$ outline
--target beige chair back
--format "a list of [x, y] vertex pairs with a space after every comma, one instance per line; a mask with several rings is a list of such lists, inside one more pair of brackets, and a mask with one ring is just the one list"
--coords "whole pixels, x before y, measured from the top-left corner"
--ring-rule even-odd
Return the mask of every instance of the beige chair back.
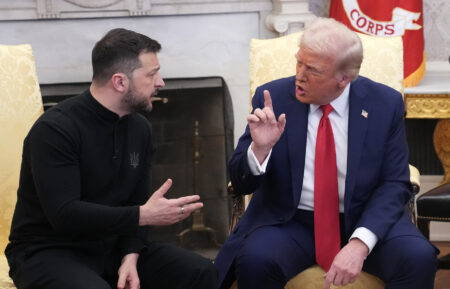
[[14, 46], [0, 45], [0, 163], [0, 251], [2, 254], [8, 241], [12, 216], [15, 207], [21, 162], [23, 141], [31, 126], [35, 121], [43, 112], [42, 100], [36, 72], [34, 56], [30, 45], [20, 45]]
[[[252, 39], [250, 43], [250, 93], [252, 98], [257, 87], [265, 83], [279, 78], [291, 76], [295, 74], [296, 61], [295, 56], [298, 50], [300, 39], [302, 32], [298, 32], [286, 36], [270, 39]], [[361, 67], [360, 74], [373, 80], [387, 85], [403, 93], [403, 43], [401, 37], [390, 37], [390, 38], [370, 36], [358, 33], [362, 42], [364, 54], [364, 59]]]

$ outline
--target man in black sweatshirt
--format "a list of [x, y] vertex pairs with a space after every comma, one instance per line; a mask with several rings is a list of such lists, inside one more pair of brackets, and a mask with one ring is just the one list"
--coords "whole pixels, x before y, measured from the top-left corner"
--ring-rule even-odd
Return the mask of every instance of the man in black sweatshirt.
[[123, 29], [112, 29], [95, 46], [92, 53], [93, 79], [90, 89], [80, 95], [64, 101], [48, 111], [37, 120], [24, 141], [23, 156], [17, 202], [11, 227], [10, 242], [5, 251], [10, 267], [10, 275], [18, 289], [78, 289], [145, 288], [170, 289], [179, 288], [216, 289], [217, 274], [211, 262], [191, 252], [165, 244], [146, 241], [146, 225], [159, 226], [170, 225], [185, 219], [195, 210], [203, 206], [197, 195], [171, 199], [163, 197], [173, 182], [169, 179], [155, 192], [150, 196], [150, 168], [153, 149], [151, 127], [147, 120], [135, 112], [152, 109], [152, 99], [165, 84], [160, 75], [157, 54], [161, 47], [159, 43], [141, 34]]

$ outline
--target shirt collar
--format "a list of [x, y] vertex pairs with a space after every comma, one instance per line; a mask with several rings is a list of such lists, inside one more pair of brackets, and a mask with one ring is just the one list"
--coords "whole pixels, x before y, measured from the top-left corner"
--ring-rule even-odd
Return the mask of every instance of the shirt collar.
[[85, 96], [88, 100], [89, 106], [99, 115], [104, 118], [108, 120], [115, 121], [119, 120], [119, 116], [105, 107], [93, 97], [90, 91], [90, 89], [88, 89], [84, 92]]
[[[348, 108], [349, 104], [349, 94], [351, 82], [345, 88], [343, 92], [335, 99], [330, 103], [334, 109], [334, 110], [339, 116], [343, 116], [346, 112]], [[311, 113], [313, 113], [318, 109], [319, 109], [320, 105], [310, 104], [310, 109]]]

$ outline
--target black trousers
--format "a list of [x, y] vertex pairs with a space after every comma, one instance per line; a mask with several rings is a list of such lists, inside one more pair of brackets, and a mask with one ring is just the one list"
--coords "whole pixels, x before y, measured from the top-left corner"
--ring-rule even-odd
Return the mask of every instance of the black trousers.
[[[108, 289], [117, 288], [118, 272], [121, 260], [116, 247], [107, 242], [97, 242], [76, 247], [59, 246], [51, 245], [19, 246], [7, 257], [10, 264], [10, 275], [18, 289]], [[151, 242], [140, 255], [137, 266], [141, 285], [141, 289], [212, 289], [217, 288], [217, 271], [210, 261], [192, 252], [167, 244]]]

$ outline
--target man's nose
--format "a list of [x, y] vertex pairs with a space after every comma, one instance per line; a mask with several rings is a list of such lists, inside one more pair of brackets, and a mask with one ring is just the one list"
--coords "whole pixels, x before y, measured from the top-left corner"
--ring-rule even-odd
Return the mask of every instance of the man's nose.
[[156, 87], [163, 88], [165, 85], [165, 83], [163, 79], [159, 74], [158, 72], [157, 79], [155, 85]]
[[305, 69], [302, 65], [302, 67], [297, 67], [296, 74], [296, 79], [299, 81], [306, 81]]

